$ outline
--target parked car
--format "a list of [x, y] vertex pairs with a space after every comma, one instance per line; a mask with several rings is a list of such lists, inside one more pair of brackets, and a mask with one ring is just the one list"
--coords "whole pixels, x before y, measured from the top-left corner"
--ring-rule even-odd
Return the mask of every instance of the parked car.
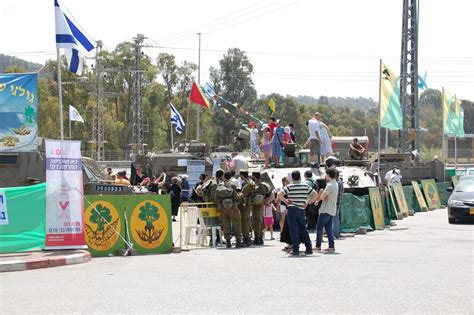
[[460, 168], [456, 170], [456, 175], [461, 176], [474, 176], [474, 167], [468, 167], [466, 168]]
[[448, 191], [453, 191], [448, 201], [448, 220], [451, 224], [456, 222], [456, 220], [467, 219], [474, 219], [474, 176], [461, 176], [458, 181], [456, 186], [453, 188], [448, 188]]

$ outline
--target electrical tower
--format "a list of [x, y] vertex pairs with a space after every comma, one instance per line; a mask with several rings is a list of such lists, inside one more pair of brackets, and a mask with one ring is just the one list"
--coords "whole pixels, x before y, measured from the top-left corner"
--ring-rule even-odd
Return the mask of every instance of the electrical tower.
[[101, 101], [103, 97], [102, 92], [102, 84], [101, 84], [103, 72], [102, 66], [100, 62], [100, 54], [103, 42], [99, 40], [97, 42], [95, 62], [96, 86], [96, 102], [95, 106], [93, 110], [93, 127], [92, 136], [93, 140], [91, 142], [95, 148], [93, 152], [93, 158], [99, 161], [104, 161], [104, 132], [103, 115], [103, 111], [101, 107]]
[[403, 18], [402, 31], [401, 54], [400, 87], [400, 97], [403, 121], [402, 125], [400, 146], [399, 150], [400, 153], [410, 152], [416, 149], [419, 151], [420, 132], [419, 124], [418, 83], [418, 5], [417, 0], [403, 0]]
[[137, 36], [133, 39], [135, 44], [135, 67], [134, 96], [134, 100], [132, 118], [132, 149], [137, 151], [138, 154], [143, 154], [144, 152], [143, 148], [144, 144], [143, 115], [143, 110], [141, 100], [141, 69], [140, 71], [142, 51], [141, 53], [142, 44], [145, 38], [145, 36], [141, 34], [137, 34]]

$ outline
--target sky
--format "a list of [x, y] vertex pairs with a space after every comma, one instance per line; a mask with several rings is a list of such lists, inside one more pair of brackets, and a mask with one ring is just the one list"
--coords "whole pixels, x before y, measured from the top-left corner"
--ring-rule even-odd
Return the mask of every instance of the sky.
[[[284, 1], [256, 0], [222, 1], [214, 0], [186, 1], [182, 0], [164, 1], [142, 0], [61, 0], [63, 4], [92, 38], [103, 41], [105, 49], [112, 50], [118, 43], [131, 40], [138, 33], [146, 35], [144, 52], [155, 60], [160, 52], [175, 54], [178, 64], [186, 60], [198, 63], [199, 31], [201, 35], [201, 84], [207, 81], [210, 67], [217, 67], [227, 49], [235, 47], [245, 51], [254, 67], [253, 81], [258, 94], [304, 95], [313, 96], [370, 97], [378, 101], [378, 75], [380, 59], [397, 73], [400, 73], [400, 61], [403, 0], [288, 0]], [[427, 73], [428, 88], [445, 88], [462, 99], [474, 100], [474, 43], [472, 39], [474, 28], [471, 22], [474, 0], [419, 0], [419, 74]], [[47, 59], [56, 59], [54, 12], [54, 0], [2, 0], [0, 53], [44, 64]]]

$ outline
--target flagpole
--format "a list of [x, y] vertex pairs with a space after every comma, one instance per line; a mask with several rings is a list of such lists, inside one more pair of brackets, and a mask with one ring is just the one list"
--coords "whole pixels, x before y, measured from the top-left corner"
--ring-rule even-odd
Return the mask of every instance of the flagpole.
[[61, 141], [65, 140], [64, 139], [63, 120], [63, 115], [62, 96], [62, 91], [61, 72], [61, 68], [60, 64], [61, 62], [60, 54], [60, 50], [57, 46], [57, 61], [58, 81], [58, 87], [59, 105], [60, 125], [60, 129]]
[[173, 125], [170, 121], [170, 125], [171, 141], [171, 151], [174, 152], [174, 147], [173, 132]]
[[385, 153], [387, 153], [388, 149], [388, 128], [385, 128], [385, 132], [386, 130], [385, 135]]
[[457, 136], [455, 132], [454, 134], [454, 150], [455, 148], [454, 152], [455, 154], [454, 158], [455, 162], [455, 172], [456, 174], [457, 166]]
[[[197, 33], [197, 34], [199, 37], [199, 41], [198, 60], [198, 84], [200, 84], [200, 70], [201, 52], [201, 33]], [[200, 136], [200, 109], [201, 108], [197, 107], [197, 121], [196, 136], [196, 140], [199, 140]]]
[[71, 130], [72, 124], [71, 119], [69, 119], [69, 140], [72, 140], [71, 134]]
[[382, 77], [381, 78], [382, 72], [382, 59], [380, 59], [379, 74], [379, 106], [378, 125], [378, 155], [377, 178], [378, 176], [377, 181], [381, 180], [380, 169], [380, 165], [381, 161], [380, 156], [381, 136], [381, 94], [382, 92], [381, 87], [382, 81], [381, 83]]

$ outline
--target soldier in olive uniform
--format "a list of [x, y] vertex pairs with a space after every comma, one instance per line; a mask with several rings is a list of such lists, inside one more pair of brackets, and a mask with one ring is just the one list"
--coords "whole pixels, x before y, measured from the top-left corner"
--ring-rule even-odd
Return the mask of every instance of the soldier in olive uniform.
[[255, 185], [252, 179], [250, 178], [247, 170], [241, 170], [240, 175], [242, 182], [242, 187], [240, 195], [241, 199], [241, 203], [239, 204], [239, 208], [241, 216], [241, 221], [243, 238], [243, 242], [244, 246], [251, 246], [251, 238], [250, 219], [250, 215], [252, 211], [252, 197]]
[[[254, 234], [254, 238], [253, 245], [264, 245], [263, 236], [263, 215], [266, 202], [269, 198], [265, 198], [264, 200], [256, 204], [253, 200], [252, 205], [252, 227]], [[253, 194], [253, 198], [255, 198], [255, 195], [259, 193], [260, 176], [260, 172], [252, 172], [252, 178], [255, 184], [255, 188]]]
[[238, 209], [238, 205], [240, 198], [237, 192], [237, 187], [231, 180], [232, 177], [230, 172], [225, 172], [224, 179], [223, 183], [218, 184], [220, 185], [224, 185], [227, 187], [232, 188], [232, 198], [233, 203], [231, 208], [229, 209], [224, 208], [223, 204], [223, 200], [219, 197], [217, 192], [218, 188], [216, 188], [215, 198], [217, 206], [220, 211], [220, 219], [223, 226], [224, 234], [226, 241], [226, 248], [231, 248], [231, 229], [230, 225], [233, 224], [235, 229], [236, 247], [242, 247], [242, 238], [241, 221], [240, 212]]

